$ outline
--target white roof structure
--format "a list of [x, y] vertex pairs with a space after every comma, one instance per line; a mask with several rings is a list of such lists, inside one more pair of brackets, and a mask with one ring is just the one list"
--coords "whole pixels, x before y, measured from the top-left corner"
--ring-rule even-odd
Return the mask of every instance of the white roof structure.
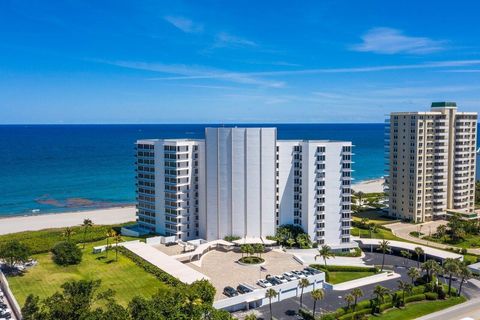
[[247, 244], [258, 244], [258, 243], [267, 245], [271, 245], [276, 243], [276, 241], [266, 239], [266, 238], [247, 237], [240, 239], [232, 242], [238, 245]]
[[472, 273], [476, 274], [480, 274], [480, 262], [474, 264], [468, 265], [468, 267], [472, 272]]
[[152, 264], [176, 278], [185, 283], [190, 284], [198, 280], [203, 280], [201, 279], [210, 280], [207, 276], [197, 271], [178, 261], [174, 258], [158, 250], [153, 247], [142, 242], [136, 243], [128, 243], [122, 244], [124, 247], [142, 258]]
[[[389, 246], [393, 248], [402, 249], [407, 250], [414, 251], [416, 247], [420, 247], [424, 250], [425, 254], [436, 257], [442, 259], [450, 258], [457, 259], [463, 262], [463, 255], [452, 252], [442, 250], [423, 245], [420, 244], [404, 242], [392, 240], [386, 240], [389, 242]], [[364, 245], [371, 245], [378, 246], [380, 242], [385, 239], [372, 239], [353, 237], [353, 240], [358, 242]]]

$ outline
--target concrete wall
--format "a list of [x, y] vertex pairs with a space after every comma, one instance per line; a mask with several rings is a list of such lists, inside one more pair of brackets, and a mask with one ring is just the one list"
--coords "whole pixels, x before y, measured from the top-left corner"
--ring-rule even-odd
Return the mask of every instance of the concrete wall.
[[9, 287], [8, 281], [7, 280], [3, 273], [0, 270], [0, 288], [3, 292], [6, 298], [11, 309], [13, 314], [12, 316], [17, 319], [22, 319], [21, 310], [21, 308]]

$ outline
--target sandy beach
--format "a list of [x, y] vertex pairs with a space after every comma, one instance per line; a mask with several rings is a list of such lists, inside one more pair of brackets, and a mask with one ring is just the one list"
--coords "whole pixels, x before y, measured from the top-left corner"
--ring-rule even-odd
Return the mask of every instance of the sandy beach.
[[353, 191], [358, 192], [360, 191], [364, 193], [376, 193], [383, 192], [383, 184], [385, 180], [383, 178], [379, 178], [379, 179], [368, 180], [354, 184], [352, 186]]
[[135, 206], [129, 206], [127, 207], [118, 207], [86, 211], [68, 212], [64, 213], [35, 215], [28, 216], [8, 217], [0, 219], [0, 235], [25, 231], [29, 231], [40, 230], [50, 228], [58, 228], [70, 226], [74, 226], [82, 224], [84, 219], [88, 218], [92, 220], [94, 224], [100, 225], [111, 224], [116, 224], [128, 222], [136, 220], [135, 211]]

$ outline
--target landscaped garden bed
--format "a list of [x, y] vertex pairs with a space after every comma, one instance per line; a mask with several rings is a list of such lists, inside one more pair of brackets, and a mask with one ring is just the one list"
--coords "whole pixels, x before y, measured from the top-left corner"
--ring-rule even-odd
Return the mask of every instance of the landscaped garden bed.
[[265, 262], [265, 261], [263, 258], [255, 256], [247, 256], [239, 259], [238, 262], [242, 264], [246, 264], [250, 265], [261, 264]]

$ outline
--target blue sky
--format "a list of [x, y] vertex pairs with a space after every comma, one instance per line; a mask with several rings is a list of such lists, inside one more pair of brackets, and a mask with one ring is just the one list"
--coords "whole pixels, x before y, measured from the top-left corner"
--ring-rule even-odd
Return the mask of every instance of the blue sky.
[[116, 0], [94, 1], [7, 1], [0, 1], [0, 123], [114, 123], [343, 122], [382, 122], [386, 114], [392, 111], [428, 109], [431, 101], [455, 100], [463, 111], [480, 111], [480, 3], [476, 1], [159, 1], [124, 1]]

